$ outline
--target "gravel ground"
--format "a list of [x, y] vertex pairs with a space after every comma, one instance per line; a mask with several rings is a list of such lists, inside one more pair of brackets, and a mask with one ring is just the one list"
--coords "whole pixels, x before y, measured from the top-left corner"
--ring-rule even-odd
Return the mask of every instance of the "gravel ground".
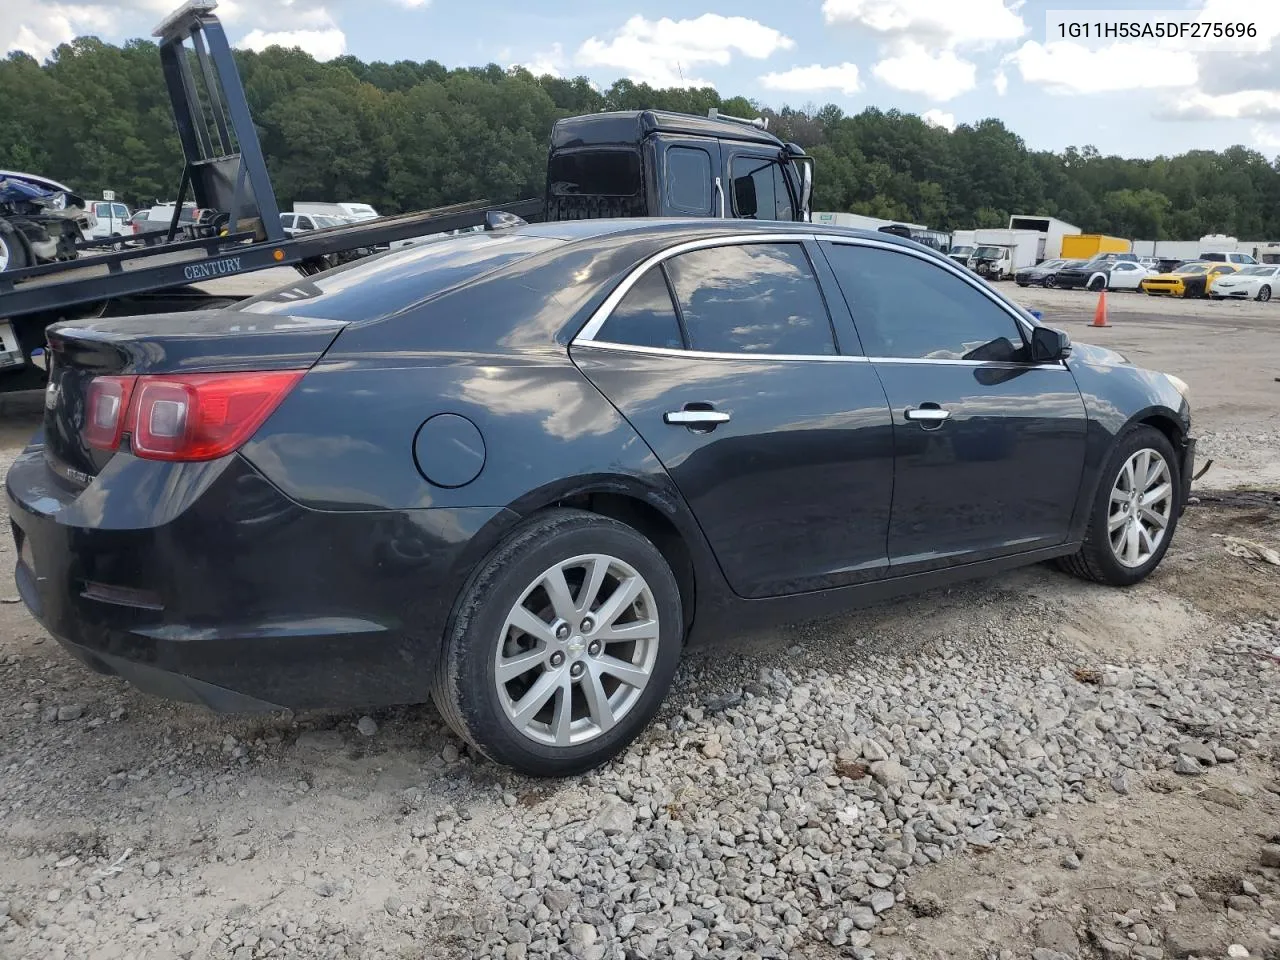
[[[483, 957], [671, 958], [735, 957], [1069, 958], [1280, 957], [1280, 661], [1280, 568], [1227, 551], [1238, 539], [1280, 547], [1280, 504], [1259, 448], [1280, 450], [1271, 421], [1280, 362], [1270, 315], [1245, 316], [1219, 327], [1209, 309], [1276, 305], [1205, 304], [1205, 318], [1133, 313], [1107, 331], [1081, 332], [1094, 298], [1049, 290], [1032, 303], [1078, 338], [1107, 343], [1188, 378], [1215, 466], [1157, 575], [1127, 592], [1093, 587], [1040, 567], [689, 654], [665, 713], [620, 760], [588, 776], [564, 782], [529, 781], [469, 755], [428, 706], [360, 714], [318, 713], [229, 718], [148, 698], [75, 664], [0, 590], [0, 957], [30, 958]], [[0, 432], [5, 467], [31, 426], [14, 413]]]

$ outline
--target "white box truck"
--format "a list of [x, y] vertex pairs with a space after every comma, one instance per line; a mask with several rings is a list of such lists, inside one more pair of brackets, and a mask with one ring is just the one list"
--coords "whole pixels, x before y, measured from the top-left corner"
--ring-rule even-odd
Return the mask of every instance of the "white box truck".
[[1033, 230], [1016, 230], [985, 229], [975, 231], [975, 249], [967, 265], [981, 276], [996, 281], [1012, 277], [1018, 269], [1034, 265], [1044, 259], [1043, 253], [1046, 237], [1042, 232]]
[[1024, 215], [1012, 215], [1007, 228], [1017, 231], [1033, 231], [1044, 235], [1045, 242], [1039, 253], [1037, 262], [1061, 257], [1062, 239], [1064, 235], [1079, 234], [1083, 232], [1079, 227], [1052, 217]]

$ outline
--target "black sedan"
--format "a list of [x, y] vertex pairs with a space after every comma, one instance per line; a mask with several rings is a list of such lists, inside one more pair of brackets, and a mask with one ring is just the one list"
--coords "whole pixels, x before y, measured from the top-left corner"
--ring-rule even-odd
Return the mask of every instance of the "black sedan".
[[1054, 558], [1076, 575], [1119, 586], [1142, 581], [1165, 556], [1189, 490], [1194, 447], [1185, 384], [1045, 327], [945, 256], [885, 234], [763, 222], [604, 220], [504, 228], [370, 257], [223, 310], [54, 325], [44, 428], [7, 473], [20, 596], [53, 637], [87, 665], [154, 693], [228, 711], [370, 706], [434, 700], [451, 726], [485, 755], [535, 775], [586, 771], [624, 749], [660, 708], [686, 643], [824, 615], [913, 590]]
[[1061, 259], [1051, 259], [1031, 267], [1022, 268], [1016, 271], [1014, 277], [1016, 283], [1022, 287], [1037, 285], [1045, 287], [1052, 287], [1056, 285], [1057, 275], [1060, 270], [1080, 265], [1084, 262]]

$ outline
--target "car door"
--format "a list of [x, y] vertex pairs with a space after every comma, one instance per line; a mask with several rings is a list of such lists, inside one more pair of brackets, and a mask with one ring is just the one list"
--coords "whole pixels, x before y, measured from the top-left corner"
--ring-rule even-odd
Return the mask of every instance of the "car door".
[[859, 355], [846, 311], [842, 314], [845, 333], [837, 342], [817, 275], [816, 248], [798, 239], [767, 240], [733, 238], [685, 244], [625, 283], [575, 340], [572, 355], [581, 370], [630, 422], [671, 476], [706, 537], [733, 591], [747, 598], [775, 596], [875, 580], [887, 571], [887, 536], [893, 480], [893, 427], [882, 387], [871, 365]]
[[1083, 474], [1087, 420], [1084, 403], [1070, 370], [1063, 363], [1035, 364], [1028, 360], [1024, 321], [1015, 317], [1016, 309], [959, 271], [923, 253], [859, 241], [828, 241], [822, 244], [852, 314], [864, 350], [883, 383], [893, 415], [895, 444], [895, 485], [889, 536], [890, 575], [900, 575], [1064, 544]]

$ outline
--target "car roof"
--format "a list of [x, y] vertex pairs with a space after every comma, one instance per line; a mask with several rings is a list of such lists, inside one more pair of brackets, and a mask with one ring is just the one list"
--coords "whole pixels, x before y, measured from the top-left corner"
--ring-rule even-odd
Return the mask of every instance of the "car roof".
[[658, 110], [631, 110], [605, 112], [561, 119], [553, 127], [551, 149], [568, 149], [596, 145], [636, 144], [652, 133], [662, 132], [759, 143], [781, 148], [784, 144], [779, 138], [768, 132], [744, 123]]
[[807, 235], [840, 236], [877, 240], [915, 250], [930, 250], [941, 260], [949, 259], [925, 244], [879, 231], [795, 221], [765, 221], [730, 218], [686, 217], [682, 218], [626, 218], [559, 221], [528, 224], [506, 229], [516, 233], [582, 243], [630, 235], [637, 239], [651, 237], [656, 239], [669, 238], [672, 243], [677, 243], [686, 236], [691, 239], [717, 235], [735, 236], [754, 233], [762, 235], [795, 235], [799, 238]]

